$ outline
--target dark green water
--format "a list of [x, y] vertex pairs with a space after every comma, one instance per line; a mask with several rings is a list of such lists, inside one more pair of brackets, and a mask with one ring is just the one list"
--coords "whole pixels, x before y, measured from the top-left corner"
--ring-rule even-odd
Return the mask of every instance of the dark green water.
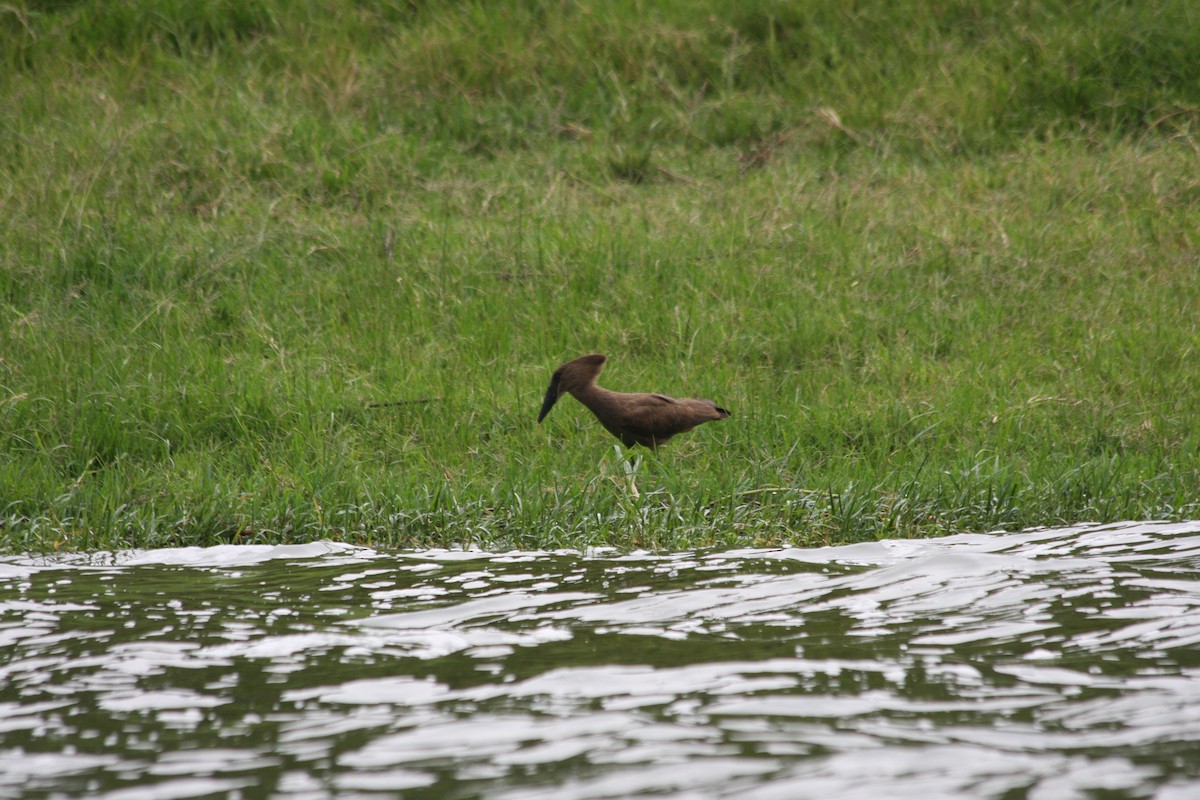
[[334, 545], [166, 550], [85, 557], [0, 559], [0, 798], [462, 798], [983, 798], [1200, 798], [1200, 523], [1140, 523], [817, 549], [687, 553], [662, 556], [560, 553], [383, 553]]

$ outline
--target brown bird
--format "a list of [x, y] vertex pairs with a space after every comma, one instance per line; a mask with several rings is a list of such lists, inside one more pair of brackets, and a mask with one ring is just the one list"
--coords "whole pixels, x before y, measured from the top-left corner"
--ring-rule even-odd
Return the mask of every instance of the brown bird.
[[554, 372], [538, 418], [540, 424], [563, 393], [570, 393], [593, 413], [605, 428], [628, 447], [638, 444], [654, 449], [674, 436], [691, 430], [699, 424], [729, 417], [731, 413], [707, 399], [688, 398], [678, 399], [655, 393], [628, 393], [614, 392], [597, 385], [596, 380], [608, 359], [603, 355], [593, 353], [565, 363]]

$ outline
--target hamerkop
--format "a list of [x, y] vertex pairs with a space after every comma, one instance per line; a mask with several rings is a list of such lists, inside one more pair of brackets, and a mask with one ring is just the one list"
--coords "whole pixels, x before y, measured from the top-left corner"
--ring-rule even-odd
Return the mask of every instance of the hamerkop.
[[562, 365], [554, 372], [538, 418], [540, 424], [563, 393], [570, 393], [593, 413], [605, 428], [627, 446], [638, 444], [654, 449], [674, 436], [689, 431], [702, 423], [727, 418], [731, 414], [708, 399], [687, 398], [678, 399], [655, 393], [624, 393], [611, 391], [597, 385], [596, 380], [608, 359], [602, 354], [593, 354], [580, 357]]

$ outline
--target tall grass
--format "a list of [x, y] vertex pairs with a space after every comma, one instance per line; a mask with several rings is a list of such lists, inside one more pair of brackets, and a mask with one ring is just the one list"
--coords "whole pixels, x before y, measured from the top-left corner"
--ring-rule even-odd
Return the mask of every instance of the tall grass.
[[[704, 544], [822, 542], [1125, 518], [1196, 516], [1200, 485], [1197, 432], [1198, 176], [1195, 128], [1200, 99], [1200, 21], [1191, 3], [743, 2], [246, 3], [203, 2], [17, 3], [0, 10], [0, 520], [8, 549], [140, 546], [336, 537], [389, 545], [689, 547]], [[606, 386], [712, 397], [735, 412], [640, 462], [641, 499], [629, 498], [612, 440], [577, 404], [565, 403], [539, 428], [533, 420], [550, 371], [565, 359], [596, 350], [611, 356]]]

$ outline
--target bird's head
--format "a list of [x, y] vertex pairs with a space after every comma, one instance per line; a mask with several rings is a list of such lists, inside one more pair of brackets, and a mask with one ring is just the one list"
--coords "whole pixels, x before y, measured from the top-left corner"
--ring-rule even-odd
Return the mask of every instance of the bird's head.
[[553, 374], [538, 417], [538, 423], [542, 421], [563, 393], [576, 391], [585, 388], [594, 382], [606, 363], [606, 356], [599, 354], [591, 354], [575, 359], [560, 366]]

